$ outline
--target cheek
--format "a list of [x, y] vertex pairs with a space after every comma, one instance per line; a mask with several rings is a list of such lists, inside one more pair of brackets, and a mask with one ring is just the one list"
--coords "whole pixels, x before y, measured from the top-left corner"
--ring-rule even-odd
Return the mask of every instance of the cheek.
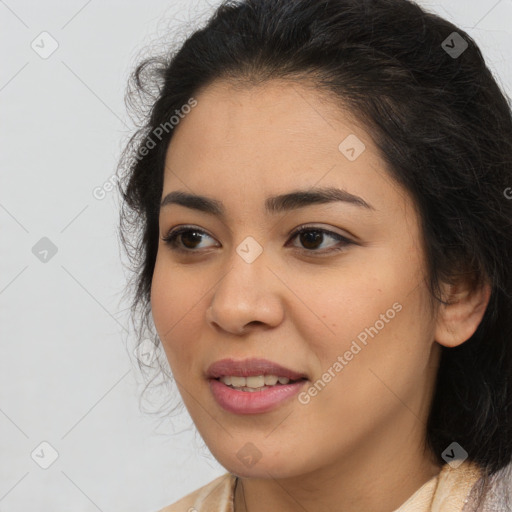
[[[335, 272], [326, 274], [322, 279], [306, 279], [302, 284], [298, 283], [297, 288], [307, 290], [305, 305], [307, 306], [307, 311], [300, 310], [302, 319], [295, 320], [303, 327], [303, 339], [308, 340], [318, 347], [317, 353], [326, 354], [331, 358], [335, 354], [339, 354], [350, 348], [351, 341], [356, 339], [358, 335], [378, 322], [379, 331], [383, 331], [391, 325], [392, 319], [388, 323], [384, 323], [380, 316], [389, 312], [387, 317], [394, 318], [396, 311], [392, 305], [401, 300], [402, 294], [400, 288], [388, 272], [384, 275], [363, 270], [356, 272]], [[359, 339], [365, 339], [363, 334]]]
[[[429, 314], [428, 295], [425, 284], [421, 278], [421, 263], [417, 256], [411, 256], [407, 263], [391, 254], [385, 262], [381, 254], [378, 261], [368, 261], [353, 271], [328, 273], [314, 280], [305, 276], [303, 283], [297, 283], [297, 288], [307, 290], [307, 312], [301, 307], [300, 317], [295, 318], [296, 325], [301, 326], [300, 338], [308, 341], [309, 352], [315, 354], [315, 378], [321, 378], [329, 369], [337, 375], [344, 374], [343, 386], [362, 389], [371, 375], [368, 369], [380, 370], [387, 379], [394, 379], [397, 373], [412, 376], [416, 370], [428, 361], [433, 324]], [[340, 364], [339, 355], [343, 359]]]
[[190, 370], [193, 353], [197, 353], [194, 341], [200, 339], [199, 332], [201, 325], [201, 308], [205, 307], [201, 299], [204, 294], [199, 281], [195, 282], [190, 275], [182, 272], [157, 257], [153, 277], [151, 291], [151, 310], [155, 326], [173, 373]]

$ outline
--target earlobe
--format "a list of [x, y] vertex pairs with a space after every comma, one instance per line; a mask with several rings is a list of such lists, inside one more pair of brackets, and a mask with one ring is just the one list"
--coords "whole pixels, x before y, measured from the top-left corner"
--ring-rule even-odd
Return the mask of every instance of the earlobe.
[[454, 285], [446, 285], [445, 290], [445, 295], [447, 304], [441, 304], [438, 309], [437, 314], [435, 334], [435, 341], [444, 346], [449, 347], [455, 347], [467, 341], [475, 332], [483, 317], [490, 299], [491, 291], [491, 286], [486, 282], [476, 287], [470, 287], [468, 283], [461, 283]]

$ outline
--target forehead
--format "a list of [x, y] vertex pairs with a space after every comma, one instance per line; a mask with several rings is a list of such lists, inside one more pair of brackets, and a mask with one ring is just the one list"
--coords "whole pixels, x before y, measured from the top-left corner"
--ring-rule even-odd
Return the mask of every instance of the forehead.
[[316, 88], [308, 82], [300, 83], [287, 80], [272, 80], [256, 85], [233, 83], [218, 81], [201, 90], [196, 97], [197, 105], [180, 123], [176, 129], [173, 137], [174, 145], [178, 145], [183, 131], [198, 140], [187, 140], [188, 145], [201, 144], [203, 148], [214, 149], [237, 144], [246, 152], [261, 150], [261, 144], [268, 150], [278, 147], [283, 152], [305, 143], [309, 146], [318, 146], [337, 150], [340, 136], [356, 130], [356, 122], [335, 98]]
[[[164, 184], [164, 191], [187, 188], [194, 193], [227, 196], [234, 200], [259, 194], [260, 200], [271, 195], [301, 188], [306, 189], [315, 186], [338, 186], [363, 197], [375, 196], [367, 201], [378, 207], [383, 186], [403, 196], [403, 192], [391, 179], [386, 166], [371, 138], [350, 113], [337, 103], [333, 97], [314, 89], [311, 85], [287, 81], [270, 81], [252, 86], [237, 86], [224, 82], [217, 82], [207, 87], [194, 97], [198, 103], [180, 122], [175, 130], [167, 151]], [[344, 152], [347, 139], [360, 155], [350, 160]]]

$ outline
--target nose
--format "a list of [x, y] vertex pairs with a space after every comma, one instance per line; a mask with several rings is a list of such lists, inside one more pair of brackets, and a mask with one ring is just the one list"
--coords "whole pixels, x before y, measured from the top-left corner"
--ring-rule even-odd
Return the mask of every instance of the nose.
[[208, 323], [214, 327], [230, 333], [239, 335], [245, 333], [248, 329], [258, 326], [262, 328], [277, 327], [282, 321], [284, 316], [283, 299], [282, 294], [285, 288], [280, 280], [276, 277], [277, 271], [268, 267], [268, 262], [264, 251], [253, 263], [248, 263], [235, 252], [230, 261], [231, 265], [215, 288], [211, 304], [206, 313]]

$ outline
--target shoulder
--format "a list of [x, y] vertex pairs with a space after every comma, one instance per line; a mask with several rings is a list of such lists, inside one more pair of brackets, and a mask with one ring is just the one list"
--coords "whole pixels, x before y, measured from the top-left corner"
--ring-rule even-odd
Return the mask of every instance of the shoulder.
[[159, 512], [233, 512], [233, 499], [236, 476], [230, 473], [226, 473], [174, 503], [158, 511]]
[[445, 465], [439, 474], [437, 487], [432, 504], [432, 512], [457, 511], [462, 510], [472, 489], [480, 479], [482, 474], [478, 465], [467, 460], [458, 466]]
[[481, 474], [479, 467], [476, 464], [466, 461], [459, 465], [452, 465], [446, 464], [441, 468], [439, 473], [423, 485], [398, 508], [393, 512], [409, 512], [413, 511], [432, 512], [461, 512], [468, 496], [476, 481], [480, 478]]
[[486, 486], [481, 478], [474, 486], [468, 498], [468, 503], [464, 511], [470, 512], [474, 511], [491, 512], [508, 512], [512, 510], [512, 461], [510, 463], [492, 475]]

